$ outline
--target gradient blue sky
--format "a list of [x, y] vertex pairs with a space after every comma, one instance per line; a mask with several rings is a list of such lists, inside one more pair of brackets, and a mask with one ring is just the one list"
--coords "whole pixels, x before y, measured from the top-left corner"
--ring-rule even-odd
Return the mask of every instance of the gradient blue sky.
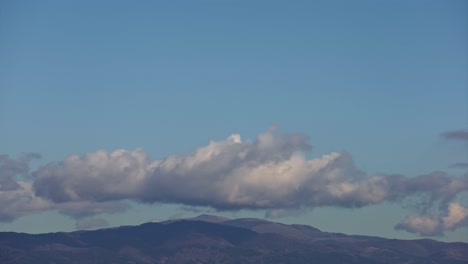
[[[1, 1], [0, 7], [0, 153], [14, 156], [24, 152], [38, 152], [44, 157], [33, 164], [34, 168], [52, 161], [61, 160], [72, 154], [82, 154], [88, 151], [143, 148], [155, 159], [190, 152], [212, 140], [221, 140], [235, 132], [250, 140], [273, 124], [282, 132], [298, 132], [309, 136], [313, 149], [309, 157], [316, 157], [332, 151], [346, 151], [352, 156], [358, 168], [370, 175], [377, 173], [403, 174], [410, 177], [439, 170], [455, 175], [464, 174], [462, 170], [449, 169], [450, 164], [467, 161], [466, 145], [441, 139], [441, 132], [466, 128], [468, 116], [468, 1], [382, 1], [287, 1], [194, 0], [182, 1]], [[414, 239], [420, 236], [394, 230], [393, 226], [410, 212], [403, 205], [385, 203], [358, 209], [318, 208], [306, 213], [275, 220], [309, 224], [327, 231]], [[198, 214], [178, 205], [144, 205], [133, 203], [133, 208], [122, 214], [100, 216], [114, 225], [133, 224], [176, 216], [186, 217]], [[75, 220], [54, 212], [43, 212], [21, 217], [10, 223], [0, 223], [0, 231], [42, 232], [74, 229]], [[438, 239], [449, 241], [468, 241], [468, 228], [461, 228]], [[238, 212], [212, 212], [230, 217], [263, 216], [264, 212], [243, 210]]]

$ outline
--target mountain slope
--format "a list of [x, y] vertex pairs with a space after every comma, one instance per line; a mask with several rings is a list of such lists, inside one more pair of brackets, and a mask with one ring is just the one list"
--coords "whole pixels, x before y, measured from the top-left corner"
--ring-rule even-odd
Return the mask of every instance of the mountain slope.
[[396, 240], [380, 238], [327, 233], [309, 226], [280, 224], [260, 219], [228, 219], [205, 215], [196, 218], [176, 220], [160, 223], [148, 223], [137, 226], [130, 226], [89, 231], [80, 231], [68, 233], [54, 233], [33, 235], [9, 232], [0, 233], [0, 263], [64, 263], [214, 263], [468, 263], [468, 243], [445, 243], [432, 240]]

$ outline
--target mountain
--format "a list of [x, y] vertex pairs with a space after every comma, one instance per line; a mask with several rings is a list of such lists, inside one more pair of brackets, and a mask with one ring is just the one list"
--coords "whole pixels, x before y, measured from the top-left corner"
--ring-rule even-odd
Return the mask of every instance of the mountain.
[[364, 236], [354, 236], [323, 232], [318, 229], [304, 225], [289, 225], [253, 218], [230, 219], [214, 216], [202, 215], [194, 218], [172, 220], [159, 223], [147, 223], [137, 226], [129, 226], [88, 231], [65, 232], [41, 234], [29, 234], [9, 232], [0, 232], [0, 263], [6, 264], [13, 263], [52, 263], [56, 264], [83, 263], [126, 263], [247, 263], [412, 263], [468, 263], [468, 243], [445, 243], [429, 239], [413, 240], [401, 240]]

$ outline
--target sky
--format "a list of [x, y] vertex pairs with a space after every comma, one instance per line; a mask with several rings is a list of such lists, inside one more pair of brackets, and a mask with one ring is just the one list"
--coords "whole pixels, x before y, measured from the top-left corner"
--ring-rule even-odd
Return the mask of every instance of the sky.
[[468, 241], [468, 1], [395, 0], [329, 1], [195, 0], [187, 1], [20, 1], [0, 2], [0, 230], [37, 233], [137, 224], [209, 213], [233, 218], [258, 217], [286, 223], [308, 224], [325, 231], [408, 239], [427, 237], [444, 241]]

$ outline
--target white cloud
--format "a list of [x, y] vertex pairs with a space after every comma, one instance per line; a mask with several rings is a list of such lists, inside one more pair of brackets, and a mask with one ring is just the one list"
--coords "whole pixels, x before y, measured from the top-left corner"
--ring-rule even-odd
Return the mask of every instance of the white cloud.
[[22, 181], [17, 181], [18, 188], [11, 190], [0, 190], [0, 221], [11, 221], [18, 217], [40, 211], [51, 209], [53, 205], [53, 203], [41, 197], [36, 196], [32, 189], [32, 187], [30, 183]]
[[460, 203], [456, 202], [452, 202], [448, 204], [447, 213], [444, 215], [446, 216], [433, 214], [429, 216], [409, 216], [403, 221], [394, 227], [397, 229], [405, 230], [409, 232], [418, 233], [425, 236], [439, 236], [443, 234], [445, 230], [454, 230], [460, 227], [464, 226], [468, 226], [468, 208], [463, 207]]
[[422, 235], [429, 236], [440, 235], [442, 232], [442, 225], [439, 219], [435, 216], [407, 216], [402, 222], [395, 226], [396, 229], [403, 230], [414, 233], [418, 233]]
[[468, 226], [468, 208], [463, 207], [460, 203], [454, 202], [449, 204], [448, 211], [448, 215], [442, 218], [444, 228], [448, 229], [452, 229], [452, 230], [460, 226], [464, 225]]
[[276, 138], [272, 130], [258, 135], [255, 141], [241, 141], [240, 136], [235, 134], [222, 141], [213, 141], [189, 154], [181, 156], [173, 155], [161, 160], [150, 161], [147, 154], [140, 149], [132, 151], [120, 150], [108, 153], [102, 150], [81, 156], [72, 156], [61, 162], [47, 165], [34, 172], [34, 187], [38, 195], [52, 200], [58, 203], [78, 201], [94, 201], [99, 202], [126, 199], [134, 199], [149, 202], [162, 202], [179, 203], [197, 206], [210, 206], [217, 209], [224, 210], [248, 208], [253, 209], [273, 209], [323, 206], [332, 205], [357, 207], [379, 202], [387, 197], [386, 179], [381, 176], [367, 178], [357, 181], [359, 172], [355, 169], [351, 158], [348, 154], [334, 152], [315, 159], [307, 159], [304, 152], [310, 148], [306, 137], [299, 135], [284, 135]]
[[[423, 194], [429, 197], [425, 205], [426, 209], [436, 204], [447, 205], [454, 202], [458, 194], [468, 190], [468, 177], [453, 177], [441, 172], [437, 172], [410, 178], [399, 175], [382, 175], [368, 176], [356, 169], [350, 154], [334, 152], [310, 159], [306, 154], [311, 148], [305, 135], [296, 134], [276, 135], [272, 129], [258, 135], [254, 141], [243, 141], [237, 133], [224, 140], [210, 142], [186, 155], [172, 155], [160, 160], [152, 160], [142, 149], [90, 152], [81, 156], [73, 155], [61, 161], [44, 165], [32, 173], [33, 187], [23, 187], [17, 190], [0, 190], [0, 197], [22, 191], [24, 196], [29, 195], [36, 204], [30, 211], [54, 209], [76, 218], [105, 213], [115, 213], [123, 211], [128, 207], [122, 201], [128, 199], [150, 203], [155, 202], [181, 204], [191, 206], [207, 206], [218, 210], [265, 209], [274, 217], [280, 212], [295, 212], [323, 206], [360, 207], [385, 201], [400, 201], [408, 197], [418, 197]], [[451, 205], [446, 220], [426, 215], [410, 217], [396, 227], [412, 232], [432, 234], [459, 227], [465, 222], [465, 211]], [[6, 207], [26, 209], [0, 210], [0, 216], [11, 219], [26, 213], [28, 209], [26, 205], [10, 202]], [[15, 179], [12, 175], [5, 179]]]

